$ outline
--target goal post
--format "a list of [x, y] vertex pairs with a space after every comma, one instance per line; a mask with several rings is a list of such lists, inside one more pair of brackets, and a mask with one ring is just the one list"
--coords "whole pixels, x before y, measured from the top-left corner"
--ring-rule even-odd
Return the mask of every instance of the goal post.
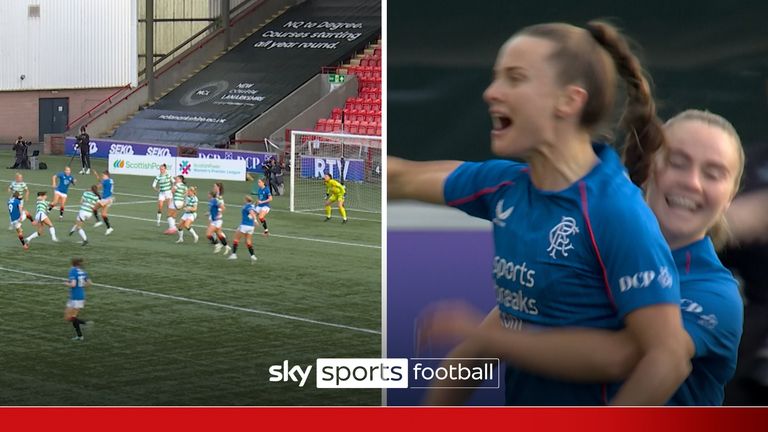
[[381, 136], [372, 136], [304, 131], [291, 131], [290, 164], [290, 212], [322, 212], [324, 207], [325, 186], [323, 182], [323, 175], [328, 172], [335, 179], [344, 184], [346, 189], [345, 206], [349, 212], [381, 213], [382, 189], [381, 185], [382, 173], [382, 153]]

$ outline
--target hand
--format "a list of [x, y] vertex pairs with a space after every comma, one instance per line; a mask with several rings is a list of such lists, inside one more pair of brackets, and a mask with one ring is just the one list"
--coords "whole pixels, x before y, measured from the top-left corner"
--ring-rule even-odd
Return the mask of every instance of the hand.
[[468, 303], [461, 301], [444, 301], [431, 306], [422, 314], [418, 321], [417, 336], [417, 341], [420, 348], [431, 343], [442, 345], [449, 344], [454, 344], [473, 335], [484, 319], [484, 315]]

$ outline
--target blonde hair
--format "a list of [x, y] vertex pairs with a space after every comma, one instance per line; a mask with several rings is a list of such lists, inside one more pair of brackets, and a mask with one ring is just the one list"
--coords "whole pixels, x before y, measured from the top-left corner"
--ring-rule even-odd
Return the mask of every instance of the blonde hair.
[[[733, 125], [723, 117], [717, 114], [704, 110], [689, 109], [684, 111], [669, 119], [664, 125], [665, 130], [669, 130], [674, 125], [687, 121], [694, 121], [718, 128], [726, 133], [733, 141], [736, 147], [739, 160], [738, 172], [734, 178], [734, 185], [731, 197], [732, 199], [739, 190], [741, 186], [741, 179], [744, 171], [745, 163], [745, 153], [739, 136]], [[730, 241], [731, 233], [724, 212], [723, 212], [713, 226], [709, 228], [707, 232], [717, 250], [721, 249]]]

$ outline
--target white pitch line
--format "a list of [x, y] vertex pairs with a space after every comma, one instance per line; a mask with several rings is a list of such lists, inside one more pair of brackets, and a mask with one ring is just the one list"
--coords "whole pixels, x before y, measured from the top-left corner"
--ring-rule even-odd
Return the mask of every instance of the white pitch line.
[[124, 202], [116, 201], [118, 202], [114, 202], [109, 206], [122, 205], [140, 204], [151, 203], [156, 203], [156, 200], [148, 200], [144, 201], [138, 201]]
[[16, 281], [10, 280], [12, 281], [4, 281], [4, 284], [10, 285], [11, 284], [32, 285], [58, 285], [58, 284], [54, 282], [38, 281]]
[[[101, 283], [94, 283], [91, 285], [127, 292], [137, 293], [145, 295], [205, 305], [274, 317], [330, 327], [339, 328], [358, 332], [381, 335], [381, 331], [316, 320], [278, 313], [223, 304], [160, 293], [137, 289], [120, 287]], [[66, 282], [65, 278], [13, 269], [9, 269], [1, 266], [0, 270], [38, 277], [41, 277]]]
[[[317, 214], [309, 213], [309, 211], [302, 211], [290, 212], [290, 210], [276, 209], [274, 208], [270, 211], [276, 212], [291, 213], [298, 215], [311, 216], [323, 215], [319, 213]], [[157, 202], [156, 196], [124, 193], [118, 192], [114, 192], [114, 195], [121, 195], [140, 198], [153, 198], [153, 200], [146, 202]], [[381, 223], [381, 220], [350, 216], [349, 220], [360, 220], [368, 222]], [[31, 183], [27, 182], [28, 185], [36, 186], [40, 186], [52, 188], [52, 186], [45, 184]], [[84, 191], [90, 189], [86, 189], [74, 187], [69, 188], [73, 190]], [[9, 180], [0, 180], [0, 182], [11, 183]], [[324, 209], [318, 209], [317, 212], [324, 211]], [[361, 210], [352, 210], [353, 213]], [[372, 212], [362, 211], [366, 213], [370, 213]], [[118, 203], [116, 201], [113, 205]]]

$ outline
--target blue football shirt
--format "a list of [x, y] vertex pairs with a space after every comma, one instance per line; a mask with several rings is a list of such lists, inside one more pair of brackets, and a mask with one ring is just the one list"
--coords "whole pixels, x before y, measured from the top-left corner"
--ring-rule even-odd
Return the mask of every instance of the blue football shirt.
[[59, 193], [67, 194], [69, 186], [74, 182], [74, 178], [70, 175], [66, 175], [63, 171], [57, 174], [58, 179], [58, 183], [56, 189]]
[[8, 207], [10, 220], [12, 221], [21, 220], [21, 200], [12, 196], [8, 201]]
[[251, 203], [246, 203], [243, 207], [241, 211], [242, 217], [241, 221], [241, 225], [250, 226], [254, 226], [254, 220], [249, 217], [251, 211], [255, 211], [255, 206]]
[[85, 300], [85, 285], [88, 278], [87, 273], [83, 270], [77, 267], [72, 267], [69, 272], [69, 281], [75, 281], [75, 286], [70, 288], [70, 300]]
[[[271, 194], [269, 188], [265, 186], [265, 187], [260, 188], [259, 187], [257, 192], [259, 201], [265, 201], [269, 198]], [[257, 205], [264, 207], [270, 207], [270, 203], [268, 201], [267, 203], [262, 203]]]
[[[656, 219], [643, 200], [640, 190], [629, 180], [617, 154], [609, 146], [598, 144], [593, 147], [600, 161], [585, 177], [563, 190], [554, 192], [538, 190], [531, 182], [527, 164], [501, 160], [462, 164], [447, 178], [444, 187], [445, 202], [469, 214], [492, 222], [495, 247], [492, 272], [496, 297], [502, 321], [506, 327], [517, 330], [525, 326], [552, 327], [569, 326], [618, 329], [623, 327], [622, 318], [632, 311], [647, 306], [680, 302], [679, 280], [670, 250], [661, 233]], [[607, 403], [608, 387], [602, 383], [587, 384], [562, 382], [507, 366], [506, 398], [509, 405], [592, 405]]]
[[214, 197], [209, 200], [209, 210], [210, 220], [215, 221], [221, 218], [220, 203], [218, 199]]
[[102, 180], [102, 199], [106, 199], [111, 197], [113, 193], [113, 186], [114, 184], [113, 179], [109, 178]]
[[671, 405], [719, 405], [723, 404], [725, 384], [732, 378], [736, 368], [738, 350], [743, 324], [743, 305], [737, 282], [729, 271], [720, 263], [709, 236], [694, 243], [672, 252], [680, 275], [681, 305], [684, 327], [695, 344], [695, 355], [692, 361], [692, 372], [668, 403]]

